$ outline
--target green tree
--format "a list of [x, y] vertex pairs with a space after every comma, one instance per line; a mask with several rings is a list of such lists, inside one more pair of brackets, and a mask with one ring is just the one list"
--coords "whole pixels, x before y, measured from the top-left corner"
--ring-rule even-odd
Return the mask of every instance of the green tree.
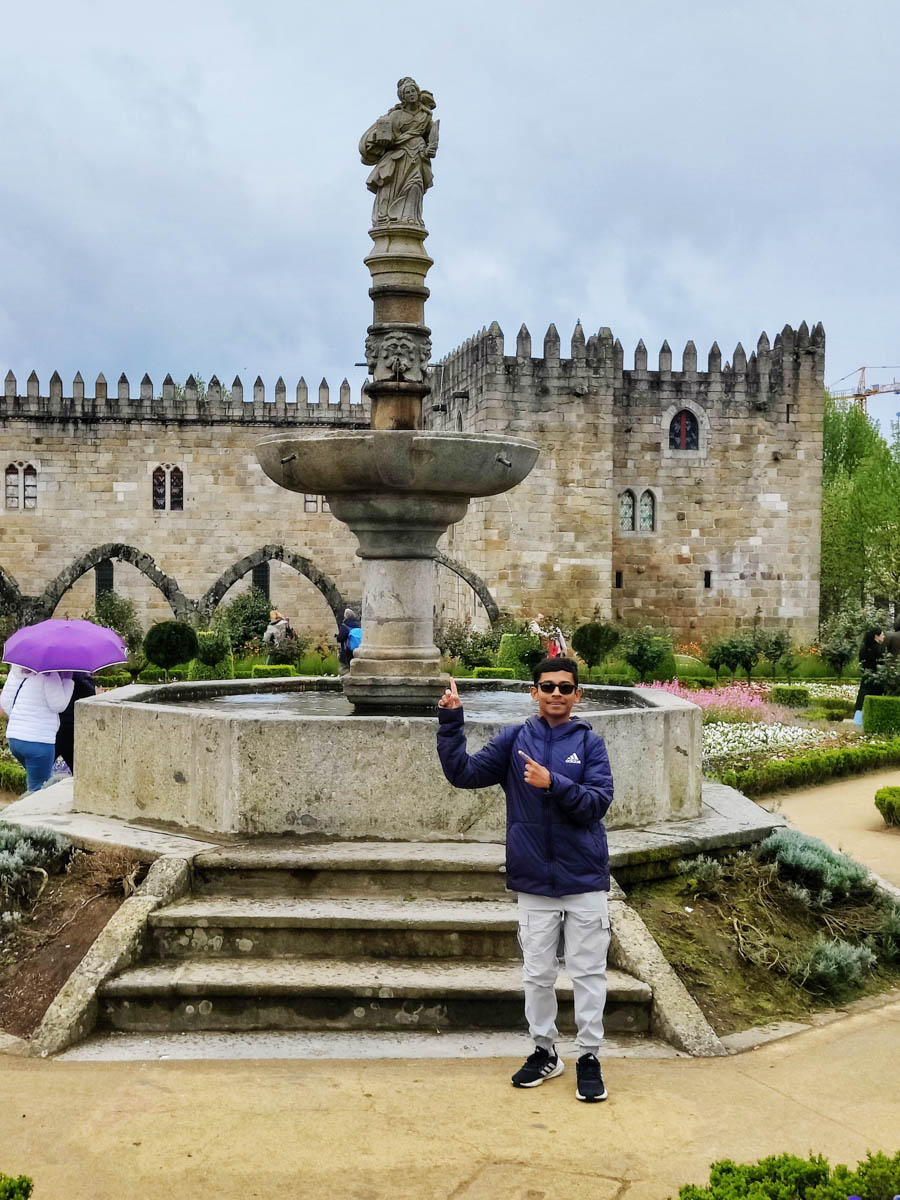
[[641, 682], [645, 682], [649, 676], [662, 665], [667, 655], [672, 653], [669, 639], [661, 635], [651, 626], [647, 625], [634, 630], [625, 637], [622, 644], [625, 661], [638, 673]]
[[240, 594], [227, 604], [219, 606], [214, 617], [214, 624], [217, 628], [222, 627], [227, 631], [232, 645], [238, 647], [255, 638], [262, 637], [268, 625], [271, 605], [263, 590], [252, 588]]
[[93, 611], [85, 614], [84, 619], [114, 630], [121, 636], [130, 652], [139, 649], [143, 639], [143, 631], [137, 617], [134, 601], [121, 596], [114, 591], [104, 593], [97, 598]]

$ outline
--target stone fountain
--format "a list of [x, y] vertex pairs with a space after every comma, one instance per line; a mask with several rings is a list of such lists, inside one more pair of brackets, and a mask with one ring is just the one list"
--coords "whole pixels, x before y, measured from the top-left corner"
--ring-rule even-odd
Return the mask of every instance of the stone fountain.
[[[424, 322], [425, 278], [432, 262], [424, 249], [423, 196], [432, 181], [431, 165], [439, 139], [433, 98], [406, 78], [398, 85], [399, 103], [365, 132], [359, 146], [375, 196], [369, 257], [374, 312], [366, 343], [372, 429], [271, 437], [258, 446], [258, 458], [268, 477], [291, 492], [325, 494], [333, 514], [355, 533], [363, 566], [362, 641], [342, 690], [336, 679], [237, 680], [122, 688], [80, 703], [76, 734], [75, 804], [78, 811], [218, 835], [285, 834], [346, 838], [503, 840], [506, 808], [499, 788], [460, 792], [445, 781], [435, 753], [434, 707], [445, 684], [433, 635], [434, 556], [441, 533], [464, 516], [470, 499], [505, 492], [525, 478], [537, 460], [538, 446], [525, 439], [424, 431], [421, 408], [429, 393], [430, 332]], [[606, 739], [617, 787], [609, 828], [696, 816], [700, 810], [700, 711], [666, 692], [588, 687], [583, 712]], [[510, 721], [525, 719], [532, 709], [524, 682], [470, 681], [490, 692], [490, 705], [463, 681], [470, 750], [477, 750]]]
[[399, 103], [367, 130], [359, 143], [362, 160], [373, 168], [366, 183], [375, 194], [371, 233], [374, 248], [365, 260], [372, 279], [373, 320], [366, 340], [367, 392], [371, 400], [372, 430], [267, 438], [256, 450], [261, 467], [278, 485], [294, 492], [324, 494], [334, 515], [356, 534], [363, 566], [362, 641], [344, 685], [345, 694], [359, 712], [432, 709], [445, 685], [433, 636], [433, 560], [440, 535], [465, 515], [470, 499], [505, 492], [523, 480], [537, 461], [538, 447], [526, 439], [423, 431], [422, 406], [431, 389], [429, 379], [430, 331], [425, 324], [426, 275], [433, 262], [424, 249], [423, 194], [432, 184], [431, 163], [437, 151], [439, 122], [433, 120], [434, 99], [407, 77], [398, 84]]

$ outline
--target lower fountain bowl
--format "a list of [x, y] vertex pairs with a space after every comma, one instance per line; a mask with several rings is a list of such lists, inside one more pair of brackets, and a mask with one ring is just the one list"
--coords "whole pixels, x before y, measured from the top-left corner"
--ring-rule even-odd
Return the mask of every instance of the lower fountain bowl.
[[[281, 679], [222, 681], [119, 688], [79, 703], [76, 730], [75, 808], [81, 811], [223, 837], [265, 834], [420, 840], [504, 840], [506, 807], [500, 789], [458, 790], [445, 781], [436, 755], [436, 710], [427, 715], [353, 715], [337, 679]], [[615, 799], [606, 823], [613, 828], [700, 815], [701, 709], [661, 690], [587, 687], [580, 711], [606, 741], [615, 782]], [[477, 751], [505, 725], [524, 720], [534, 709], [525, 683], [510, 681], [461, 681], [459, 685], [465, 707], [469, 753]], [[485, 708], [480, 696], [487, 691], [492, 707]]]

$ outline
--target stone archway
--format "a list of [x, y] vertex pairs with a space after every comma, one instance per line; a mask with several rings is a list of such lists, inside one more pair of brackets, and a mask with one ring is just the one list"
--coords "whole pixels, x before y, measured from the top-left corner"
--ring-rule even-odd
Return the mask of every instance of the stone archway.
[[26, 603], [26, 598], [22, 596], [21, 592], [15, 579], [0, 564], [0, 613], [7, 611], [17, 618], [20, 618]]
[[482, 578], [462, 564], [438, 551], [435, 555], [435, 561], [446, 567], [464, 580], [474, 591], [483, 605], [492, 626], [496, 625], [500, 617], [500, 610], [492, 594]]
[[253, 551], [227, 569], [197, 603], [198, 613], [209, 618], [229, 589], [256, 566], [271, 560], [281, 561], [308, 579], [322, 594], [333, 614], [336, 624], [340, 626], [345, 606], [344, 598], [332, 579], [317, 568], [309, 559], [288, 550], [283, 546], [270, 544]]
[[54, 579], [34, 601], [35, 611], [45, 618], [51, 616], [65, 593], [83, 575], [102, 561], [116, 560], [128, 563], [148, 578], [161, 592], [170, 606], [175, 617], [180, 620], [191, 620], [195, 614], [195, 605], [181, 590], [176, 581], [160, 569], [150, 555], [128, 545], [116, 543], [109, 543], [94, 548], [81, 556]]

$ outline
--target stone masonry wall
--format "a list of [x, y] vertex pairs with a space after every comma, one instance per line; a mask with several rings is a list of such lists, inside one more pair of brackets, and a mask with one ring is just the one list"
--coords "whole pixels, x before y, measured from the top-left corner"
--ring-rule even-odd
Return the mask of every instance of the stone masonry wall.
[[[698, 372], [694, 343], [686, 345], [680, 371], [672, 371], [672, 353], [664, 342], [656, 371], [649, 371], [643, 342], [637, 346], [633, 370], [625, 371], [622, 348], [606, 328], [586, 341], [580, 324], [573, 333], [570, 358], [561, 360], [556, 327], [548, 329], [542, 358], [532, 358], [530, 334], [521, 327], [514, 356], [505, 356], [503, 336], [497, 324], [475, 336], [437, 366], [431, 428], [530, 436], [543, 451], [533, 475], [508, 495], [481, 501], [442, 543], [443, 551], [471, 565], [493, 583], [498, 604], [519, 615], [559, 612], [670, 625], [680, 636], [709, 636], [755, 622], [787, 627], [798, 642], [815, 636], [818, 616], [824, 347], [824, 330], [818, 324], [811, 336], [804, 322], [796, 332], [787, 325], [771, 347], [764, 333], [749, 360], [739, 344], [725, 366], [714, 343], [705, 372]], [[637, 509], [645, 492], [653, 497], [653, 529], [620, 530], [619, 497], [630, 489]], [[669, 422], [685, 408], [698, 420], [698, 449], [669, 449]], [[440, 602], [445, 619], [455, 615], [455, 587], [441, 578]]]
[[[138, 551], [135, 561], [170, 578], [188, 602], [198, 602], [227, 570], [264, 547], [280, 547], [310, 564], [309, 574], [321, 581], [321, 588], [285, 560], [270, 562], [271, 602], [289, 615], [296, 628], [330, 642], [336, 626], [330, 602], [359, 602], [361, 578], [355, 538], [316, 501], [316, 512], [305, 511], [304, 497], [284, 492], [262, 474], [253, 447], [266, 436], [288, 428], [294, 434], [320, 427], [367, 427], [368, 405], [351, 403], [346, 381], [334, 404], [326, 387], [310, 405], [302, 391], [288, 404], [282, 384], [268, 403], [258, 380], [254, 401], [243, 401], [242, 390], [234, 386], [229, 402], [217, 396], [213, 380], [205, 401], [188, 385], [184, 397], [153, 398], [151, 387], [143, 397], [129, 397], [121, 382], [115, 400], [101, 394], [85, 400], [76, 383], [72, 397], [63, 398], [52, 380], [50, 397], [41, 397], [33, 376], [26, 397], [16, 395], [14, 380], [7, 376], [6, 395], [0, 402], [0, 455], [4, 472], [9, 464], [31, 464], [37, 469], [35, 508], [0, 508], [0, 583], [13, 584], [23, 596], [38, 599], [57, 576], [78, 571], [79, 559], [108, 544]], [[157, 585], [131, 561], [114, 562], [114, 590], [135, 600], [143, 625], [172, 616], [173, 606]], [[178, 466], [184, 477], [183, 511], [153, 510], [152, 473], [158, 466]], [[57, 615], [80, 616], [94, 605], [94, 570], [89, 568], [71, 583], [56, 605]], [[225, 597], [229, 600], [252, 581], [249, 570]]]

